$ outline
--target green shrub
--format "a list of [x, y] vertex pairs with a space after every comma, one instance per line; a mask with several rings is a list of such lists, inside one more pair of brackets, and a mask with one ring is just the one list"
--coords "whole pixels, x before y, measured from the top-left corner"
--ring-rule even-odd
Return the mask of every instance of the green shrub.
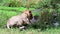
[[[3, 6], [7, 6], [14, 7], [22, 7], [22, 6], [27, 8], [31, 8], [29, 7], [34, 8], [39, 8], [45, 5], [50, 5], [51, 1], [52, 0], [5, 0], [7, 1], [3, 0], [6, 2], [3, 2]], [[1, 5], [2, 5], [2, 4], [1, 3]]]
[[19, 4], [22, 4], [18, 1], [14, 0], [15, 1], [10, 1], [7, 6], [12, 7], [20, 7], [21, 5]]
[[57, 12], [53, 9], [49, 8], [51, 9], [48, 8], [43, 9], [40, 13], [39, 19], [40, 27], [43, 28], [48, 27], [52, 27], [53, 26], [52, 22], [53, 23], [52, 21], [54, 20], [53, 14], [56, 14], [57, 16]]
[[60, 24], [60, 9], [59, 7], [57, 14], [58, 12], [58, 16], [57, 19]]

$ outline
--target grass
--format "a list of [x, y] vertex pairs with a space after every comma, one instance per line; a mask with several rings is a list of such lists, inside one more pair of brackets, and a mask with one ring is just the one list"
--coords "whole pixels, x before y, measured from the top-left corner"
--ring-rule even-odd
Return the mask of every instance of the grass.
[[0, 10], [7, 10], [11, 11], [9, 10], [14, 11], [19, 11], [26, 10], [26, 8], [22, 7], [17, 7], [19, 8], [15, 7], [8, 7], [0, 6]]
[[[0, 10], [4, 10], [13, 11], [22, 11], [27, 9], [28, 8], [20, 7], [10, 7], [0, 6]], [[29, 8], [29, 10], [34, 10], [36, 8]]]
[[[10, 7], [0, 6], [0, 12], [3, 12], [1, 11], [6, 12], [6, 11], [9, 12], [14, 12], [21, 13], [22, 11], [27, 9], [28, 8], [20, 7]], [[39, 14], [39, 12], [35, 13], [37, 12], [32, 11], [33, 13], [33, 15]], [[35, 8], [29, 8], [29, 10], [35, 10]]]
[[[16, 29], [14, 28], [10, 29], [4, 28], [0, 28], [0, 34], [60, 34], [60, 28], [54, 28], [48, 29], [45, 31], [40, 31], [39, 29], [35, 29], [31, 28], [21, 31], [17, 28]], [[27, 8], [19, 7], [21, 8], [13, 7], [1, 7], [0, 5], [0, 13], [4, 12], [6, 12], [1, 15], [2, 16], [3, 14], [3, 17], [6, 13], [8, 16], [11, 16], [11, 14], [13, 15], [17, 13], [15, 11], [11, 11], [9, 10], [14, 10], [21, 11], [26, 9]], [[35, 13], [37, 12], [33, 12], [33, 15], [35, 15], [39, 14], [39, 12]], [[30, 10], [33, 10], [35, 8], [30, 8]], [[4, 23], [3, 20], [2, 22]], [[2, 11], [2, 9], [3, 9], [3, 10]], [[13, 13], [11, 13], [11, 12], [12, 12]], [[4, 16], [4, 18], [5, 18], [5, 17]], [[1, 22], [1, 21], [0, 20], [0, 22]], [[1, 24], [0, 23], [0, 25], [1, 25]]]
[[53, 29], [48, 29], [45, 31], [41, 31], [37, 29], [31, 29], [33, 28], [29, 29], [28, 29], [21, 31], [18, 29], [4, 29], [0, 28], [0, 34], [60, 34], [60, 29], [54, 28], [55, 29], [51, 28]]

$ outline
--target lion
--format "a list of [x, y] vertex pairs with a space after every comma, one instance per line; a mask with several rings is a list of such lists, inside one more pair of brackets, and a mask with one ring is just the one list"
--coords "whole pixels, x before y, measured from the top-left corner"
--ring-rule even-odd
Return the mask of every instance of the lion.
[[12, 17], [8, 20], [6, 25], [9, 30], [10, 28], [10, 27], [14, 26], [18, 26], [19, 28], [26, 24], [30, 25], [31, 24], [30, 20], [33, 18], [32, 13], [30, 10], [26, 10], [24, 11], [19, 15], [17, 15]]

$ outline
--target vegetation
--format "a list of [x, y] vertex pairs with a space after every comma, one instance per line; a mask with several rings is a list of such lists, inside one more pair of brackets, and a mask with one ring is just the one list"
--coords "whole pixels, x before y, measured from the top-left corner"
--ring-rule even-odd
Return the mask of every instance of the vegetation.
[[[60, 24], [60, 1], [59, 3], [60, 0], [0, 0], [0, 34], [60, 34], [60, 30], [59, 32], [60, 28], [60, 26], [59, 28]], [[4, 27], [6, 24], [7, 20], [11, 17], [15, 15], [22, 14], [20, 13], [24, 10], [28, 10], [27, 9], [31, 10], [33, 15], [33, 16], [38, 15], [39, 15], [39, 19], [37, 23], [35, 23], [36, 27], [37, 25], [36, 29], [35, 27], [34, 29], [32, 25], [30, 28], [30, 26], [25, 30], [21, 31], [17, 28], [13, 28], [9, 29], [5, 28], [7, 29], [1, 27]], [[53, 19], [52, 13], [54, 13], [55, 12], [57, 15], [57, 20], [59, 24], [59, 26], [55, 28], [54, 29], [50, 23], [54, 20]], [[43, 28], [47, 26], [46, 23], [49, 23], [50, 27], [50, 30], [49, 27], [44, 31], [40, 31], [41, 27]], [[39, 11], [37, 10], [36, 12], [36, 9], [41, 9]], [[38, 28], [37, 28], [38, 27], [40, 27]]]
[[49, 5], [51, 1], [52, 0], [36, 0], [38, 1], [34, 0], [23, 0], [25, 1], [21, 0], [3, 0], [3, 4], [2, 2], [1, 6], [5, 6], [14, 7], [22, 7], [31, 8], [29, 7], [34, 8], [39, 8], [47, 4]]
[[0, 29], [0, 34], [60, 34], [60, 29], [56, 28], [53, 29], [53, 28], [49, 29], [45, 30], [47, 31], [42, 31], [42, 32], [37, 29], [29, 29], [21, 31], [18, 29], [9, 29], [11, 30], [7, 29]]

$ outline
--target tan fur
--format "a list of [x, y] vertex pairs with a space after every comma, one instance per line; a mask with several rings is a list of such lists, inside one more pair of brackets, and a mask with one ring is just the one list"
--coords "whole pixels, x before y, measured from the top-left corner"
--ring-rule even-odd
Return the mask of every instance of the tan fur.
[[7, 22], [7, 28], [9, 28], [14, 25], [18, 26], [22, 26], [24, 24], [32, 24], [30, 22], [30, 18], [32, 18], [32, 16], [30, 15], [32, 15], [31, 11], [27, 10], [24, 10], [26, 11], [23, 11], [23, 13], [19, 15], [11, 17]]

